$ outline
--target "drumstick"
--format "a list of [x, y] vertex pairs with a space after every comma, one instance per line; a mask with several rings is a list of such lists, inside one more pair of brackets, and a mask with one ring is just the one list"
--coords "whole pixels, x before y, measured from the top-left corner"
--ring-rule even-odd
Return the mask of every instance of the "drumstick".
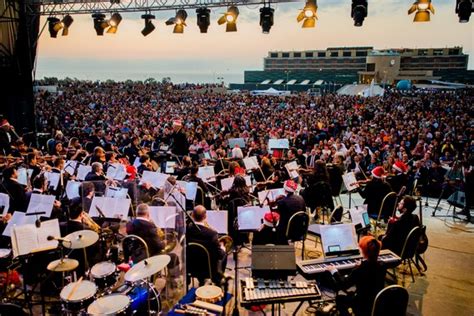
[[73, 294], [74, 294], [78, 287], [81, 283], [83, 279], [83, 277], [79, 277], [81, 278], [76, 282], [76, 284], [73, 288], [69, 294], [67, 298], [67, 300], [70, 300]]

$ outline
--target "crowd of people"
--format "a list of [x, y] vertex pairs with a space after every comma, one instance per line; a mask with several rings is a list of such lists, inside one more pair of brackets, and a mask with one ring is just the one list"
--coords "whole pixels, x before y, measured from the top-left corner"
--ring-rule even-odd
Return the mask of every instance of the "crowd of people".
[[[140, 202], [152, 204], [156, 195], [162, 200], [176, 186], [176, 180], [196, 182], [202, 194], [197, 196], [193, 216], [197, 224], [189, 229], [189, 238], [196, 241], [205, 240], [214, 258], [213, 271], [225, 269], [225, 252], [217, 240], [217, 233], [205, 225], [206, 209], [211, 209], [212, 200], [228, 211], [228, 230], [236, 242], [247, 242], [247, 238], [235, 230], [236, 207], [250, 204], [262, 190], [283, 188], [284, 195], [275, 199], [271, 212], [265, 215], [261, 229], [254, 236], [254, 244], [288, 243], [287, 228], [292, 215], [309, 207], [316, 219], [325, 210], [334, 210], [333, 197], [341, 193], [343, 173], [353, 172], [370, 214], [388, 221], [394, 207], [379, 214], [383, 197], [390, 192], [401, 192], [404, 187], [409, 194], [422, 194], [445, 198], [455, 191], [464, 191], [467, 199], [462, 213], [470, 219], [469, 208], [472, 202], [472, 167], [474, 159], [473, 114], [474, 92], [470, 90], [442, 92], [427, 91], [407, 92], [389, 91], [382, 97], [343, 96], [334, 94], [311, 96], [304, 94], [274, 97], [245, 94], [229, 94], [215, 91], [216, 86], [174, 85], [168, 82], [103, 82], [59, 81], [57, 93], [39, 92], [36, 96], [36, 124], [39, 137], [19, 137], [6, 119], [1, 119], [0, 144], [3, 155], [3, 184], [1, 190], [14, 197], [9, 212], [26, 211], [28, 200], [25, 189], [17, 183], [16, 169], [11, 160], [18, 159], [34, 171], [30, 178], [38, 193], [48, 189], [44, 179], [34, 180], [42, 174], [37, 159], [42, 158], [49, 171], [62, 173], [65, 161], [73, 160], [93, 166], [91, 172], [85, 176], [86, 181], [111, 181], [104, 175], [113, 163], [122, 163], [127, 166], [126, 180], [133, 182], [147, 171], [164, 170], [169, 159], [178, 163], [162, 189], [140, 181]], [[382, 240], [382, 246], [400, 254], [400, 242], [419, 221], [411, 217], [416, 205], [411, 199], [402, 199], [398, 208], [403, 215], [396, 225], [392, 225]], [[161, 253], [163, 246], [154, 223], [150, 225], [147, 204], [139, 204], [136, 216], [126, 229], [150, 241], [149, 247], [153, 254]], [[97, 188], [83, 183], [81, 205], [89, 205]], [[199, 177], [199, 167], [213, 165], [217, 182]], [[55, 204], [59, 218], [65, 183], [61, 182], [53, 193], [58, 200]], [[275, 149], [269, 147], [269, 139], [288, 139], [288, 147]], [[256, 157], [258, 167], [248, 171], [243, 158]], [[69, 221], [81, 221], [81, 210], [88, 212], [88, 206], [70, 213]], [[230, 188], [224, 189], [219, 181], [228, 176], [235, 177]], [[381, 246], [372, 239], [368, 249], [377, 254]], [[65, 174], [65, 181], [74, 180], [77, 174]], [[254, 185], [250, 188], [245, 177], [251, 175]], [[298, 168], [289, 170], [287, 165], [295, 161]], [[193, 209], [188, 200], [182, 208]], [[177, 258], [170, 268], [180, 265]], [[74, 208], [78, 203], [67, 201]]]

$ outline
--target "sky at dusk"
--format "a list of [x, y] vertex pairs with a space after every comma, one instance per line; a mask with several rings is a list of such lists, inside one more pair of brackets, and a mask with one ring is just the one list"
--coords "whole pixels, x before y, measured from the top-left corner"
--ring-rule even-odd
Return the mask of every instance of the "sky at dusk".
[[[102, 37], [96, 36], [91, 15], [73, 15], [74, 21], [67, 37], [50, 38], [46, 27], [39, 40], [36, 78], [53, 75], [90, 78], [107, 76], [114, 73], [129, 74], [165, 73], [186, 74], [206, 74], [214, 77], [235, 75], [243, 77], [243, 70], [263, 70], [263, 58], [268, 55], [268, 51], [309, 50], [338, 46], [372, 46], [376, 48], [400, 48], [462, 46], [465, 53], [474, 55], [474, 15], [469, 23], [460, 24], [454, 10], [455, 0], [432, 0], [436, 11], [429, 23], [412, 23], [413, 15], [406, 15], [411, 2], [398, 0], [369, 0], [369, 14], [361, 28], [354, 27], [350, 14], [351, 0], [318, 0], [318, 19], [315, 29], [302, 29], [295, 18], [305, 3], [275, 4], [274, 25], [269, 34], [262, 34], [259, 24], [259, 5], [239, 7], [238, 32], [226, 34], [224, 25], [219, 26], [216, 21], [226, 10], [222, 8], [211, 8], [211, 24], [207, 34], [199, 33], [194, 10], [188, 10], [187, 27], [184, 34], [172, 34], [173, 26], [166, 26], [164, 22], [175, 13], [168, 11], [156, 12], [155, 31], [146, 37], [140, 33], [145, 24], [138, 13], [122, 13], [123, 19], [116, 34], [106, 34]], [[470, 56], [469, 69], [474, 69], [474, 57]]]

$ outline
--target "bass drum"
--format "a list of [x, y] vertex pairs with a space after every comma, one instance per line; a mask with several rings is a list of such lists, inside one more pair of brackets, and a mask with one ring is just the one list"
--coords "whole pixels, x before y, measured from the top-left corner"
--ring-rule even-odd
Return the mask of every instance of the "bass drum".
[[156, 290], [152, 285], [145, 282], [140, 283], [132, 284], [127, 283], [122, 285], [115, 290], [114, 293], [122, 294], [128, 296], [131, 302], [130, 304], [130, 308], [133, 313], [137, 315], [148, 315], [148, 298], [150, 303], [150, 312], [154, 312], [159, 313], [161, 310], [161, 302], [159, 294]]

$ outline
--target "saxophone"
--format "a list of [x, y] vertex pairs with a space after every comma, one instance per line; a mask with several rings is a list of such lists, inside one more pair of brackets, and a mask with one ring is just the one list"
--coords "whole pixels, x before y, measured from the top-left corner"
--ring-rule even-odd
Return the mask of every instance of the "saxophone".
[[101, 227], [92, 219], [88, 213], [84, 212], [83, 213], [83, 223], [90, 228], [90, 229], [99, 234], [101, 230]]

